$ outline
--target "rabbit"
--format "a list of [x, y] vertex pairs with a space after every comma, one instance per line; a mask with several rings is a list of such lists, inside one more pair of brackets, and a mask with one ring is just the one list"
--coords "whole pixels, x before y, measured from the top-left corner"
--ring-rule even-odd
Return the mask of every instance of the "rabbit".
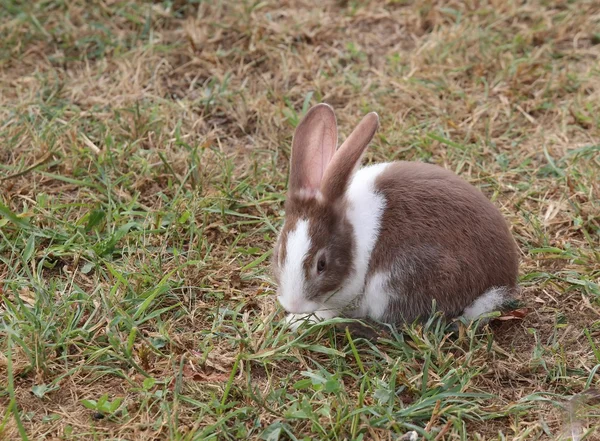
[[368, 113], [337, 150], [337, 122], [333, 108], [324, 102], [310, 108], [293, 135], [288, 190], [285, 203], [285, 216], [272, 253], [272, 273], [277, 286], [278, 303], [287, 311], [286, 321], [295, 330], [306, 320], [312, 323], [336, 317], [363, 319], [386, 324], [399, 325], [425, 319], [435, 310], [449, 318], [465, 317], [469, 321], [498, 309], [518, 292], [518, 253], [516, 244], [501, 213], [478, 189], [449, 170], [432, 164], [402, 161], [373, 164], [360, 168], [361, 160], [379, 125], [379, 118], [376, 112]]

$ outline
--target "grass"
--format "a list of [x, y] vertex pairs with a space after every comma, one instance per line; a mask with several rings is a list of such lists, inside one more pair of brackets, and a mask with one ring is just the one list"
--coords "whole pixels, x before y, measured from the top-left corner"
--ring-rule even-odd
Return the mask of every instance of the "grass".
[[[423, 440], [489, 440], [600, 439], [600, 143], [600, 9], [596, 1], [327, 1], [115, 1], [3, 0], [0, 15], [0, 439], [258, 439], [407, 440], [412, 430]], [[366, 111], [378, 111], [382, 123], [366, 162], [396, 159], [432, 162], [455, 171], [484, 191], [504, 213], [521, 250], [522, 301], [529, 312], [500, 318], [478, 330], [466, 326], [454, 336], [434, 316], [424, 325], [410, 325], [375, 344], [336, 331], [329, 322], [291, 334], [284, 329], [268, 272], [270, 250], [282, 221], [291, 134], [306, 108], [323, 100], [336, 107], [342, 140]]]

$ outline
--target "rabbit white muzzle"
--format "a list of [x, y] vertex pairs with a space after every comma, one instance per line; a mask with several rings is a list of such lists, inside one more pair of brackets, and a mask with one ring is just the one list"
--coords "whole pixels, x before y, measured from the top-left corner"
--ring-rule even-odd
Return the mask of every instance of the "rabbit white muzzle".
[[306, 280], [305, 278], [304, 263], [309, 251], [311, 244], [309, 233], [309, 221], [305, 219], [301, 219], [297, 224], [294, 230], [289, 233], [286, 246], [287, 250], [287, 254], [281, 268], [281, 283], [279, 287], [278, 300], [281, 305], [287, 312], [296, 314], [313, 313], [319, 308], [319, 304], [307, 299], [305, 293]]

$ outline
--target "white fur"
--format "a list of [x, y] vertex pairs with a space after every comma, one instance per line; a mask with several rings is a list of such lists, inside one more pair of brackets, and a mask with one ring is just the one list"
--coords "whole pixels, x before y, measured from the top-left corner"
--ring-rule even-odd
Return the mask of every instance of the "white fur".
[[384, 272], [379, 272], [371, 276], [367, 282], [365, 288], [363, 300], [360, 305], [359, 314], [362, 317], [368, 317], [375, 320], [381, 320], [387, 310], [390, 297], [390, 293], [388, 289], [389, 274]]
[[481, 295], [465, 309], [462, 315], [469, 320], [474, 320], [481, 316], [494, 311], [500, 307], [505, 299], [506, 291], [506, 287], [496, 287], [488, 290]]
[[385, 169], [390, 164], [386, 163], [381, 163], [365, 167], [357, 171], [347, 190], [346, 194], [349, 205], [348, 212], [348, 219], [354, 230], [356, 247], [355, 251], [354, 270], [339, 292], [334, 295], [330, 302], [336, 305], [348, 305], [355, 299], [362, 295], [371, 254], [377, 240], [381, 224], [381, 219], [386, 203], [384, 197], [380, 194], [376, 193], [375, 180]]
[[306, 189], [301, 189], [297, 191], [296, 196], [300, 198], [301, 199], [307, 200], [309, 199], [316, 198], [318, 202], [323, 202], [324, 198], [322, 193], [318, 190]]
[[278, 299], [280, 303], [287, 311], [298, 314], [303, 313], [310, 313], [317, 309], [319, 305], [314, 302], [307, 301], [304, 296], [305, 276], [303, 265], [306, 257], [311, 246], [311, 240], [309, 236], [309, 221], [305, 219], [301, 219], [297, 223], [294, 230], [289, 232], [286, 245], [287, 251], [286, 257], [281, 269], [281, 282], [279, 288]]

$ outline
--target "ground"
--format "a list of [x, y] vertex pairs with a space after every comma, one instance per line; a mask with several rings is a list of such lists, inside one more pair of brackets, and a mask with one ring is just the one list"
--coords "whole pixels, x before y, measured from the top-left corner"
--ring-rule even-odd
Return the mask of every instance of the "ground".
[[[504, 0], [232, 1], [6, 0], [0, 15], [0, 439], [17, 439], [267, 439], [393, 440], [415, 429], [420, 440], [513, 440], [598, 439], [600, 370], [600, 9], [597, 1]], [[291, 136], [305, 109], [323, 100], [336, 108], [342, 141], [366, 112], [377, 111], [382, 122], [364, 163], [396, 159], [430, 162], [452, 170], [482, 190], [502, 211], [519, 246], [522, 295], [518, 309], [479, 329], [463, 326], [456, 336], [434, 317], [425, 325], [409, 325], [375, 344], [336, 330], [331, 323], [290, 333], [284, 328], [268, 266], [271, 248], [282, 223]]]

